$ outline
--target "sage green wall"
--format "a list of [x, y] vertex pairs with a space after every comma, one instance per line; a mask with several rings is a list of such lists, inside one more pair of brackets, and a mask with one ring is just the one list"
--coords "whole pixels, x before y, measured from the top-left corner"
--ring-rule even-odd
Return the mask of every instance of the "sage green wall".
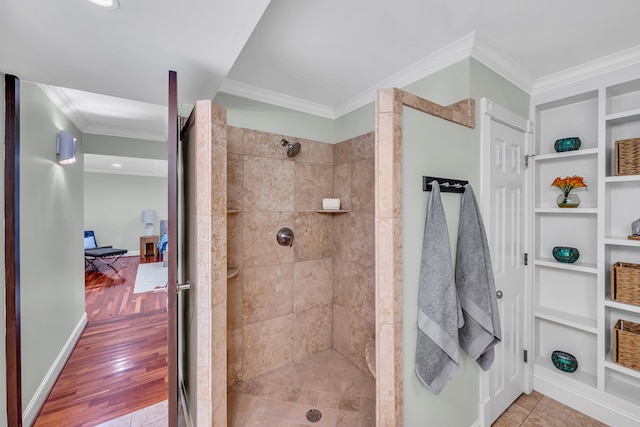
[[[429, 425], [444, 427], [469, 427], [478, 419], [479, 407], [479, 368], [461, 352], [459, 370], [441, 393], [437, 396], [424, 386], [415, 374], [415, 360], [418, 308], [417, 301], [424, 229], [429, 193], [422, 192], [422, 176], [427, 175], [469, 180], [472, 184], [479, 181], [479, 144], [472, 129], [405, 107], [403, 114], [402, 220], [403, 224], [403, 328], [404, 427], [422, 427], [427, 419]], [[470, 91], [469, 60], [464, 60], [402, 89], [442, 105], [448, 105], [468, 97]], [[460, 202], [460, 195], [444, 193], [442, 198], [450, 236], [452, 255], [455, 261], [455, 253]]]
[[167, 143], [162, 141], [154, 141], [121, 137], [90, 134], [83, 134], [83, 144], [84, 152], [90, 154], [153, 159], [159, 159], [166, 160], [168, 157], [168, 152]]
[[480, 98], [486, 97], [499, 105], [508, 109], [524, 118], [529, 118], [530, 99], [530, 95], [525, 92], [496, 73], [475, 59], [470, 59], [471, 73], [471, 85], [470, 90], [471, 95], [476, 101], [476, 131], [480, 132]]
[[375, 130], [375, 102], [370, 103], [336, 119], [334, 124], [335, 128], [336, 142], [339, 142], [371, 132]]
[[336, 143], [333, 120], [276, 106], [219, 92], [213, 100], [227, 110], [227, 125], [274, 133], [286, 136], [291, 135], [301, 138], [330, 143]]
[[[82, 229], [84, 211], [83, 194], [83, 159], [81, 133], [48, 98], [36, 84], [21, 82], [21, 167], [20, 180], [21, 296], [22, 393], [23, 409], [28, 405], [49, 370], [85, 313], [84, 268]], [[78, 139], [76, 163], [68, 165], [57, 164], [55, 144], [59, 128], [68, 131]]]
[[[452, 380], [437, 397], [423, 385], [415, 374], [415, 351], [417, 335], [417, 295], [423, 232], [429, 194], [421, 190], [421, 175], [427, 175], [469, 180], [476, 190], [479, 202], [482, 203], [480, 192], [480, 98], [485, 97], [527, 118], [530, 96], [474, 59], [466, 59], [402, 89], [445, 106], [472, 96], [476, 102], [476, 129], [471, 129], [404, 107], [403, 114], [403, 229], [403, 279], [404, 422], [406, 427], [423, 426], [426, 419], [430, 425], [447, 426], [471, 426], [478, 420], [480, 400], [479, 389], [480, 369], [462, 352], [460, 368]], [[443, 193], [442, 198], [448, 225], [452, 254], [455, 254], [460, 203], [460, 195]]]
[[336, 143], [373, 131], [375, 127], [375, 116], [374, 103], [372, 102], [334, 120], [320, 117], [224, 93], [218, 93], [213, 101], [227, 109], [228, 125], [285, 135], [290, 135], [322, 142]]
[[[7, 425], [6, 412], [6, 353], [5, 340], [1, 338], [0, 343], [0, 425], [4, 426]], [[4, 153], [5, 117], [5, 75], [0, 72], [0, 136], [2, 140], [3, 151]], [[0, 270], [2, 273], [0, 276], [0, 290], [2, 297], [2, 304], [0, 304], [0, 326], [2, 331], [6, 331], [5, 306], [5, 294], [4, 255], [0, 259]], [[0, 165], [0, 184], [4, 189], [4, 160]], [[0, 247], [4, 248], [4, 227], [0, 227]], [[4, 208], [0, 213], [0, 217], [4, 224]]]
[[84, 199], [84, 229], [94, 231], [98, 245], [110, 245], [114, 247], [126, 249], [136, 255], [139, 251], [139, 238], [144, 235], [145, 225], [140, 222], [141, 210], [146, 209], [155, 209], [158, 217], [154, 234], [159, 234], [159, 220], [168, 218], [168, 207], [167, 194], [168, 182], [166, 177], [157, 177], [130, 175], [85, 172]]

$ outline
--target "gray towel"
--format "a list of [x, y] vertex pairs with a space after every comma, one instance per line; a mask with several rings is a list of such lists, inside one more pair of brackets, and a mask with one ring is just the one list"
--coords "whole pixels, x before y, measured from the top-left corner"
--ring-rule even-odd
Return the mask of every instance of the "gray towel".
[[416, 372], [421, 381], [437, 395], [453, 376], [459, 366], [458, 327], [462, 326], [462, 314], [456, 292], [448, 231], [438, 183], [434, 181], [429, 201], [425, 227], [418, 297], [418, 332], [416, 354]]
[[482, 219], [472, 187], [468, 183], [462, 198], [458, 232], [456, 269], [455, 269], [457, 293], [462, 307], [464, 319], [464, 325], [459, 332], [459, 340], [461, 349], [485, 371], [491, 367], [494, 359], [494, 345], [501, 341], [501, 332], [494, 278], [490, 255], [489, 247]]

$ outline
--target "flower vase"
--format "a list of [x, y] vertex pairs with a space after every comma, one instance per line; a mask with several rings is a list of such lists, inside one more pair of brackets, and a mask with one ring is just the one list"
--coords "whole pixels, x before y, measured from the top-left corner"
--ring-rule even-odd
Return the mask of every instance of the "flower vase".
[[563, 193], [559, 195], [557, 199], [557, 203], [558, 207], [563, 208], [574, 208], [578, 207], [580, 203], [580, 199], [578, 195], [574, 193], [568, 192], [567, 193]]

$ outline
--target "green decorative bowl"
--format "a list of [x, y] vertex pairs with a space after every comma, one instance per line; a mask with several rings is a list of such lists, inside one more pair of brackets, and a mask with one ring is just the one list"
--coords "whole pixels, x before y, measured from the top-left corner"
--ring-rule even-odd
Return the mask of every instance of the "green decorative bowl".
[[577, 248], [569, 247], [557, 246], [553, 248], [552, 253], [553, 256], [556, 261], [564, 263], [573, 263], [577, 261], [579, 257], [579, 252]]
[[557, 350], [552, 353], [551, 359], [555, 367], [565, 372], [574, 372], [578, 367], [578, 363], [576, 358], [572, 355], [566, 352]]
[[564, 152], [577, 150], [581, 147], [581, 142], [580, 138], [576, 137], [567, 137], [569, 138], [564, 138], [556, 140], [554, 144], [554, 148], [556, 152]]

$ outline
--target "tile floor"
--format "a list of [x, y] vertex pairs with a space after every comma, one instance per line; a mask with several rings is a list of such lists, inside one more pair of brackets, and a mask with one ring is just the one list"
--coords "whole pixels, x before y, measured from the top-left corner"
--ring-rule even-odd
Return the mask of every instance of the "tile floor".
[[522, 394], [495, 422], [491, 427], [515, 427], [519, 426], [526, 427], [606, 427], [606, 425], [592, 418], [535, 391], [533, 391], [530, 395]]
[[167, 401], [163, 401], [154, 405], [146, 407], [137, 411], [106, 422], [95, 427], [164, 427], [168, 426], [167, 415], [168, 408]]
[[[333, 350], [327, 350], [250, 380], [230, 387], [228, 397], [228, 425], [234, 427], [257, 426], [282, 427], [316, 426], [331, 427], [345, 426], [352, 427], [370, 427], [375, 425], [375, 380], [371, 374], [363, 372], [345, 358]], [[306, 413], [313, 408], [321, 411], [323, 417], [317, 422], [313, 423], [307, 420]]]
[[[168, 409], [167, 401], [166, 400], [144, 408], [98, 425], [95, 427], [167, 427], [168, 425], [167, 415]], [[179, 427], [184, 427], [183, 423], [179, 422]], [[182, 411], [182, 407], [179, 404], [179, 411]]]
[[[328, 427], [375, 427], [375, 380], [370, 374], [362, 372], [350, 362], [333, 350], [328, 350], [258, 377], [250, 381], [230, 387], [228, 398], [228, 425], [234, 427], [257, 426], [280, 427], [301, 427], [310, 425]], [[491, 427], [606, 427], [606, 425], [533, 390], [530, 395], [522, 394], [496, 421]], [[167, 402], [165, 401], [99, 425], [95, 427], [166, 427]], [[309, 422], [305, 417], [309, 409], [320, 409], [323, 417], [316, 423]]]

